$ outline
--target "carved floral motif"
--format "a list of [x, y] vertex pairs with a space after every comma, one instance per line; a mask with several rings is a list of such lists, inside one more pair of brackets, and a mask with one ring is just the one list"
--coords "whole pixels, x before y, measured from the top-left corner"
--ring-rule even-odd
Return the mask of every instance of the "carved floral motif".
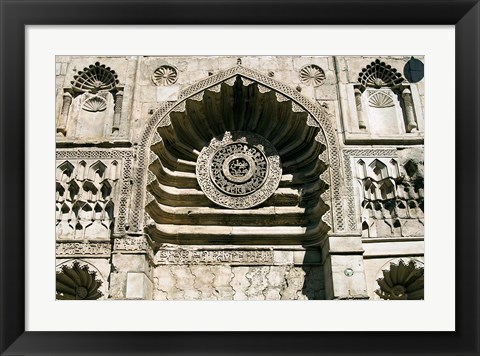
[[301, 69], [299, 75], [302, 82], [307, 85], [318, 86], [322, 85], [325, 81], [326, 77], [324, 72], [323, 69], [316, 65], [312, 64], [306, 66]]
[[156, 86], [169, 86], [175, 84], [178, 78], [178, 74], [176, 69], [172, 66], [167, 65], [163, 65], [161, 66], [155, 70], [152, 76], [152, 80]]

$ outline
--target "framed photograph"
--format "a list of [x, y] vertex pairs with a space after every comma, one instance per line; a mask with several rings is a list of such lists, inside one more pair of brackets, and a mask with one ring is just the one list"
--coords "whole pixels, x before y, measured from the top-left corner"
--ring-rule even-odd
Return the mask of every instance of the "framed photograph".
[[479, 6], [478, 1], [450, 2], [290, 2], [267, 3], [178, 1], [17, 2], [0, 0], [2, 11], [1, 83], [1, 277], [1, 355], [17, 355], [270, 354], [441, 355], [478, 355], [478, 148]]

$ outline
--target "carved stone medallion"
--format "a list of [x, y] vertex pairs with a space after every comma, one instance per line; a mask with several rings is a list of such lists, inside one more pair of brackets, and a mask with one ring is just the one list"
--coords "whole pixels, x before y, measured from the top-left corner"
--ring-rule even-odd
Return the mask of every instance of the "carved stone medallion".
[[245, 209], [259, 205], [271, 196], [278, 187], [282, 172], [279, 154], [270, 142], [261, 136], [250, 132], [237, 131], [227, 132], [222, 135], [215, 137], [208, 146], [204, 147], [198, 158], [196, 169], [197, 179], [202, 190], [211, 201], [221, 206], [234, 209]]

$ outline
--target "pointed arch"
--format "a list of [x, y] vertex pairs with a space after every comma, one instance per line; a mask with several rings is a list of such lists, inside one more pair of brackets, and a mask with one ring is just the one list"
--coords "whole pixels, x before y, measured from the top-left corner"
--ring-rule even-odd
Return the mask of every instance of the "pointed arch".
[[149, 147], [159, 139], [157, 128], [169, 125], [171, 112], [184, 112], [187, 99], [202, 100], [204, 91], [220, 91], [220, 84], [232, 85], [236, 77], [240, 77], [244, 85], [248, 86], [253, 83], [257, 85], [259, 92], [264, 93], [270, 91], [274, 91], [279, 102], [288, 100], [292, 102], [292, 112], [303, 112], [307, 113], [306, 126], [317, 127], [319, 131], [315, 140], [326, 146], [326, 150], [322, 154], [322, 160], [327, 163], [328, 168], [320, 175], [321, 179], [327, 183], [329, 188], [322, 194], [322, 200], [330, 206], [330, 210], [322, 216], [322, 220], [334, 230], [341, 231], [345, 230], [340, 193], [341, 182], [338, 139], [332, 124], [332, 119], [323, 108], [301, 94], [296, 90], [274, 79], [249, 68], [238, 65], [211, 76], [192, 85], [181, 92], [177, 101], [164, 103], [153, 114], [147, 123], [140, 139], [138, 150], [138, 166], [134, 182], [134, 195], [131, 219], [131, 230], [139, 232], [143, 231], [143, 215], [146, 197], [149, 193], [145, 191], [146, 184], [149, 179], [148, 165], [154, 161]]

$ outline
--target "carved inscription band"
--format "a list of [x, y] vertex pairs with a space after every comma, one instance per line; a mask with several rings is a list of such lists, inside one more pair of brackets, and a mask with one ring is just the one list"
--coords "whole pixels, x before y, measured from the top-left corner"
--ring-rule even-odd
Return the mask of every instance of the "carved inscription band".
[[65, 256], [84, 256], [93, 255], [97, 256], [100, 255], [104, 256], [105, 255], [109, 256], [111, 252], [111, 244], [107, 242], [105, 243], [96, 243], [66, 242], [61, 243], [56, 243], [56, 257]]
[[234, 265], [257, 264], [273, 264], [273, 251], [269, 250], [225, 250], [221, 251], [213, 250], [159, 250], [155, 256], [154, 260], [156, 265], [175, 264], [217, 264], [226, 263]]

